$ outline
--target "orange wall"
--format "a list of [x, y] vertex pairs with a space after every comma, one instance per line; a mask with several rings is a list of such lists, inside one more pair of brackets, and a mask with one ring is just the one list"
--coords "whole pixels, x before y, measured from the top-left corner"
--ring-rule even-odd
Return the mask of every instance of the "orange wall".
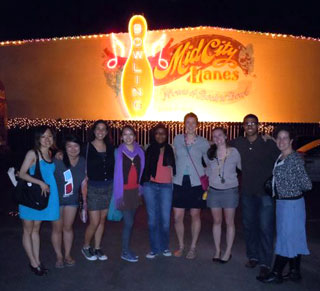
[[[153, 31], [148, 33], [146, 41], [147, 53], [151, 56], [151, 45], [165, 33], [167, 42], [173, 37], [172, 45], [182, 43], [187, 39], [201, 35], [216, 35], [230, 38], [246, 47], [252, 44], [253, 71], [246, 76], [239, 68], [240, 76], [239, 81], [209, 81], [204, 84], [191, 84], [186, 80], [189, 74], [166, 84], [155, 86], [153, 98], [148, 114], [138, 119], [155, 120], [181, 120], [186, 112], [194, 111], [198, 114], [201, 121], [241, 121], [244, 115], [251, 113], [257, 114], [261, 121], [284, 122], [320, 122], [320, 69], [320, 42], [315, 40], [307, 40], [290, 37], [272, 37], [265, 34], [233, 31], [216, 28], [199, 28], [186, 30]], [[59, 40], [25, 43], [21, 45], [0, 45], [0, 79], [5, 86], [9, 118], [19, 117], [40, 118], [67, 118], [96, 119], [101, 118], [113, 120], [136, 118], [127, 114], [124, 109], [121, 94], [107, 84], [106, 73], [114, 76], [115, 72], [105, 69], [104, 62], [109, 59], [104, 53], [105, 48], [112, 52], [111, 35], [95, 38]], [[238, 92], [244, 86], [248, 87], [247, 94], [238, 100], [201, 100], [201, 90], [205, 90], [209, 94], [226, 94], [226, 92]], [[119, 40], [124, 43], [127, 57], [131, 42], [127, 33], [116, 35]], [[194, 89], [199, 93], [198, 97], [187, 97], [183, 92], [193, 92]], [[165, 98], [169, 92], [176, 92], [170, 98]], [[116, 90], [120, 90], [119, 82]]]

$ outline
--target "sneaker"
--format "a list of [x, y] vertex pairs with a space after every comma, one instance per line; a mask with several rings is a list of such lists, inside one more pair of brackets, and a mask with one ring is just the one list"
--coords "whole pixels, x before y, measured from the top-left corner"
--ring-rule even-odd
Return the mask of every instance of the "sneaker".
[[129, 252], [123, 252], [121, 255], [121, 259], [122, 259], [129, 262], [138, 262], [138, 260], [137, 256], [133, 255]]
[[170, 250], [167, 249], [162, 252], [163, 256], [170, 257], [172, 256], [172, 254]]
[[108, 258], [103, 252], [101, 249], [95, 249], [94, 253], [97, 258], [102, 261], [107, 260]]
[[159, 255], [155, 253], [151, 251], [152, 252], [147, 253], [146, 256], [147, 259], [153, 259], [157, 256]]
[[131, 256], [137, 259], [139, 259], [139, 256], [134, 253], [134, 252], [130, 250], [129, 252]]
[[94, 261], [97, 260], [97, 256], [94, 253], [93, 249], [90, 247], [88, 248], [82, 248], [82, 250], [81, 251], [85, 258], [90, 261]]

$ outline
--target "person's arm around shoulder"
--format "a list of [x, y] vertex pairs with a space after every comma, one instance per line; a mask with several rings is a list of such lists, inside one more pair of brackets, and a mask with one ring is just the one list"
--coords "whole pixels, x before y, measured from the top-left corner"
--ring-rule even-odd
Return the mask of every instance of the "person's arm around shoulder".
[[239, 152], [239, 149], [241, 142], [243, 138], [244, 137], [239, 136], [241, 137], [238, 137], [228, 141], [228, 145], [231, 147], [233, 147], [237, 149]]
[[272, 141], [276, 142], [275, 138], [269, 134], [268, 133], [266, 134], [261, 135], [261, 136], [265, 143], [266, 142], [269, 140], [273, 140]]
[[274, 160], [275, 162], [278, 157], [280, 153], [280, 150], [278, 148], [274, 139], [270, 139], [265, 142], [267, 143], [269, 148], [270, 154], [273, 160]]
[[41, 187], [42, 191], [42, 195], [45, 195], [45, 197], [50, 190], [48, 185], [44, 182], [36, 178], [35, 178], [28, 174], [28, 171], [31, 167], [36, 161], [36, 155], [34, 150], [29, 150], [26, 155], [22, 165], [19, 172], [19, 178], [20, 178], [28, 182], [39, 185]]

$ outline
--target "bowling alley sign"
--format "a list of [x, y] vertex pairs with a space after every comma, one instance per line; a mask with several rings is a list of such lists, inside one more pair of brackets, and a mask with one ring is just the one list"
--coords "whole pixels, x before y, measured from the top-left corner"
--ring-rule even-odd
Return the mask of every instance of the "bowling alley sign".
[[250, 94], [255, 76], [254, 69], [253, 46], [249, 44], [245, 45], [230, 37], [216, 34], [196, 34], [190, 31], [189, 35], [185, 33], [185, 38], [177, 40], [165, 30], [157, 39], [153, 36], [152, 40], [148, 39], [147, 23], [144, 17], [139, 14], [131, 18], [129, 24], [129, 36], [130, 40], [124, 39], [112, 34], [110, 40], [111, 44], [104, 51], [104, 68], [107, 85], [112, 88], [120, 103], [126, 116], [132, 118], [151, 119], [160, 113], [163, 118], [172, 118], [176, 114], [192, 111], [201, 111], [206, 116], [210, 115], [210, 108], [218, 105], [223, 106], [243, 100]]

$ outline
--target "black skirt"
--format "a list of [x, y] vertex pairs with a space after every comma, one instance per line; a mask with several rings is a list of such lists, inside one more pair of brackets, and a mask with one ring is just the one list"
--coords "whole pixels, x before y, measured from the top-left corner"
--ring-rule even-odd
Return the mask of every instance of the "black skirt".
[[201, 185], [192, 187], [191, 184], [189, 175], [184, 175], [183, 178], [182, 185], [173, 184], [173, 207], [178, 208], [186, 208], [184, 209], [196, 208], [201, 209], [206, 208], [206, 201], [202, 199], [202, 196], [204, 192]]

